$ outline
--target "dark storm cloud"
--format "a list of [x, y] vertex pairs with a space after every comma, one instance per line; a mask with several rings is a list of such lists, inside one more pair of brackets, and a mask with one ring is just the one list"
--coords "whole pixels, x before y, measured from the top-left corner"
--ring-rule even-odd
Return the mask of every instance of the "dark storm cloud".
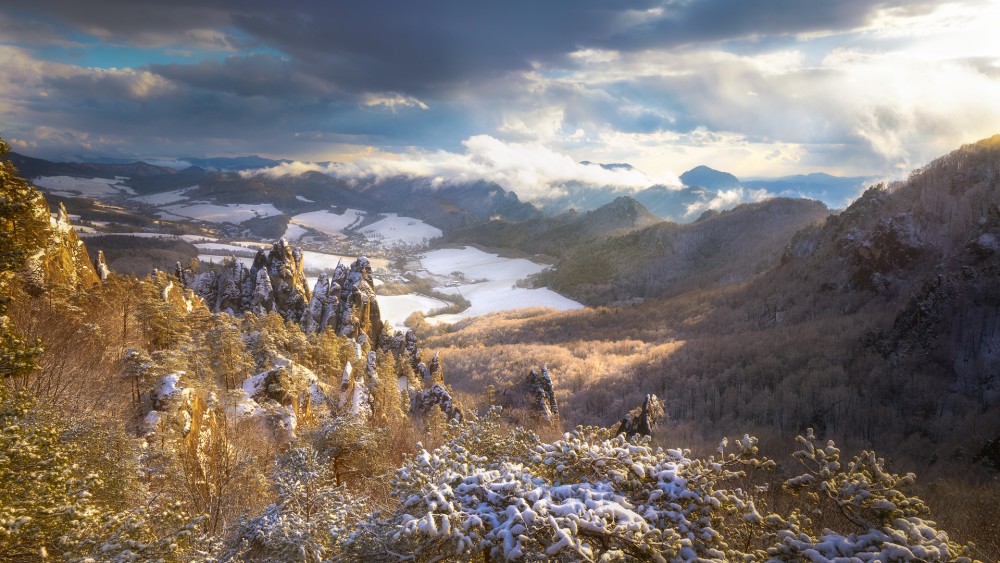
[[232, 56], [220, 61], [206, 61], [194, 64], [184, 64], [148, 65], [150, 71], [174, 82], [196, 88], [226, 92], [241, 96], [272, 96], [293, 99], [312, 96], [335, 96], [338, 90], [333, 83], [303, 73], [294, 62], [269, 54], [255, 54], [246, 56]]
[[[403, 91], [424, 97], [443, 88], [527, 69], [533, 61], [553, 61], [579, 48], [639, 49], [762, 35], [851, 28], [867, 21], [874, 7], [887, 4], [870, 0], [769, 0], [755, 3], [742, 0], [661, 1], [649, 0], [576, 0], [492, 2], [446, 1], [284, 2], [249, 0], [210, 2], [191, 0], [138, 2], [130, 0], [8, 0], [7, 6], [51, 17], [120, 42], [147, 43], [191, 40], [193, 31], [211, 29], [227, 33], [226, 42], [255, 41], [293, 57], [312, 74], [353, 89]], [[201, 35], [203, 41], [222, 41]]]
[[617, 47], [645, 48], [655, 46], [674, 46], [691, 43], [729, 40], [755, 36], [784, 35], [825, 31], [842, 31], [856, 28], [867, 22], [876, 9], [899, 8], [911, 13], [920, 13], [939, 2], [927, 0], [897, 0], [888, 2], [875, 0], [764, 0], [755, 1], [735, 0], [681, 0], [674, 2], [664, 1], [664, 17], [655, 19], [640, 29], [615, 37]]

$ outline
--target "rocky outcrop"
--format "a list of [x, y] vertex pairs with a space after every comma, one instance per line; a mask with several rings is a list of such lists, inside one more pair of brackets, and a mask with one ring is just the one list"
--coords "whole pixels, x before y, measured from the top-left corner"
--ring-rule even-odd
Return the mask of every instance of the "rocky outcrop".
[[209, 305], [213, 312], [226, 312], [237, 315], [249, 312], [259, 315], [275, 312], [287, 320], [298, 322], [302, 319], [309, 301], [309, 292], [303, 271], [301, 251], [292, 248], [283, 238], [275, 243], [266, 255], [262, 249], [258, 252], [250, 269], [234, 258], [224, 259], [222, 268], [193, 277], [188, 270], [177, 266], [178, 277]]
[[[332, 320], [335, 327], [342, 289], [338, 283], [332, 281], [324, 271], [319, 277], [314, 287], [309, 305], [303, 314], [300, 324], [307, 334], [317, 332], [330, 325]], [[338, 269], [342, 268], [338, 264]]]
[[666, 415], [662, 405], [655, 395], [651, 394], [647, 394], [643, 404], [629, 412], [620, 422], [615, 432], [617, 434], [625, 434], [627, 438], [637, 435], [646, 436], [650, 436], [657, 423]]
[[253, 289], [249, 280], [249, 270], [239, 261], [233, 257], [224, 259], [220, 269], [202, 273], [192, 279], [185, 275], [181, 275], [181, 280], [206, 302], [212, 312], [225, 312], [235, 315], [250, 311], [250, 294]]
[[236, 410], [238, 415], [250, 417], [263, 417], [269, 420], [273, 429], [282, 432], [288, 437], [294, 436], [296, 428], [301, 424], [320, 417], [330, 416], [333, 411], [330, 391], [314, 372], [303, 366], [282, 357], [277, 356], [271, 369], [257, 374], [244, 381], [241, 389], [245, 399], [238, 404]]
[[[360, 257], [348, 267], [339, 264], [332, 275], [321, 273], [310, 295], [303, 272], [301, 251], [293, 248], [282, 238], [275, 243], [269, 253], [258, 252], [251, 267], [247, 268], [235, 258], [226, 259], [219, 270], [202, 274], [191, 281], [191, 287], [217, 312], [265, 314], [269, 312], [276, 312], [288, 321], [298, 322], [306, 333], [334, 330], [337, 334], [361, 340], [366, 339], [377, 348], [382, 338], [382, 322], [376, 295], [370, 262], [364, 256]], [[189, 279], [184, 270], [178, 269], [183, 280]]]
[[98, 284], [100, 280], [89, 259], [85, 245], [70, 224], [69, 218], [64, 205], [60, 204], [58, 209], [57, 216], [50, 221], [50, 232], [49, 241], [45, 251], [45, 264], [46, 282], [48, 286], [57, 285], [69, 286], [79, 289], [85, 289]]
[[[347, 361], [342, 375], [338, 407], [339, 412], [348, 414], [363, 419], [367, 419], [373, 414], [372, 389], [377, 382], [377, 378], [373, 379], [366, 378], [366, 373], [355, 374], [351, 363]], [[374, 375], [374, 362], [368, 365]]]
[[175, 265], [175, 275], [180, 281], [185, 288], [191, 287], [196, 277], [193, 269], [189, 267], [184, 267], [179, 260]]
[[96, 273], [101, 281], [106, 281], [111, 273], [111, 271], [107, 264], [103, 251], [99, 249], [97, 259], [94, 265]]
[[381, 350], [385, 352], [394, 354], [396, 358], [407, 363], [415, 370], [417, 365], [421, 362], [421, 351], [418, 338], [412, 330], [408, 330], [404, 333], [401, 331], [397, 331], [390, 337], [386, 337], [381, 341], [380, 346]]
[[31, 233], [31, 236], [19, 237], [31, 240], [24, 249], [27, 258], [21, 271], [22, 276], [29, 286], [41, 291], [57, 287], [76, 291], [88, 289], [101, 282], [88, 256], [86, 247], [71, 225], [66, 208], [61, 203], [54, 217], [50, 214], [48, 204], [38, 191], [28, 188], [25, 198], [31, 201], [20, 217], [15, 217], [15, 232]]
[[370, 262], [362, 255], [348, 267], [338, 264], [332, 275], [321, 274], [314, 288], [310, 302], [301, 317], [301, 327], [308, 333], [332, 329], [339, 335], [355, 338], [361, 341], [366, 339], [374, 347], [378, 347], [382, 339], [382, 323]]
[[463, 418], [463, 414], [460, 408], [454, 404], [453, 400], [450, 394], [442, 384], [434, 384], [425, 391], [414, 393], [411, 398], [411, 411], [426, 422], [434, 409], [439, 408], [448, 421], [454, 420], [460, 422]]
[[543, 365], [540, 371], [532, 369], [522, 383], [513, 388], [505, 389], [502, 396], [501, 403], [505, 410], [526, 412], [529, 418], [551, 422], [559, 416], [558, 404], [555, 396], [553, 383], [547, 366]]
[[[281, 238], [272, 247], [265, 257], [263, 250], [259, 250], [250, 271], [251, 276], [256, 278], [256, 286], [260, 288], [261, 299], [287, 320], [296, 322], [300, 320], [306, 308], [310, 295], [303, 269], [302, 250], [291, 247], [285, 239]], [[271, 291], [266, 291], [269, 284]]]
[[852, 285], [856, 288], [876, 291], [889, 284], [889, 280], [898, 272], [910, 268], [928, 250], [920, 238], [921, 229], [911, 214], [901, 213], [878, 221], [868, 233], [849, 233], [844, 243], [844, 251], [849, 254], [853, 266]]
[[367, 258], [361, 256], [350, 267], [342, 281], [336, 277], [333, 281], [342, 285], [342, 290], [338, 312], [337, 327], [338, 334], [350, 337], [358, 337], [363, 333], [368, 336], [373, 346], [377, 347], [381, 338], [382, 324], [379, 307], [377, 302], [371, 266]]

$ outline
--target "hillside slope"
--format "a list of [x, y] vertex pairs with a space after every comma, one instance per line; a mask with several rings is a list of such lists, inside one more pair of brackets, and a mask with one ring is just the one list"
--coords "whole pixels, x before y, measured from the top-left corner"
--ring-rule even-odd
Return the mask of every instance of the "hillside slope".
[[652, 215], [638, 202], [628, 196], [621, 196], [609, 203], [586, 213], [570, 212], [550, 217], [538, 216], [521, 221], [513, 221], [496, 218], [490, 221], [454, 231], [443, 238], [442, 242], [454, 244], [472, 244], [501, 249], [512, 249], [526, 253], [562, 257], [585, 242], [614, 234], [618, 234], [657, 223], [659, 219]]
[[746, 204], [729, 211], [710, 215], [694, 223], [685, 225], [663, 222], [625, 234], [599, 239], [576, 245], [564, 254], [553, 270], [540, 274], [536, 281], [587, 304], [596, 305], [625, 302], [630, 300], [677, 295], [697, 288], [716, 287], [745, 281], [777, 264], [787, 243], [795, 232], [805, 226], [825, 218], [830, 212], [819, 202], [778, 198], [755, 204]]

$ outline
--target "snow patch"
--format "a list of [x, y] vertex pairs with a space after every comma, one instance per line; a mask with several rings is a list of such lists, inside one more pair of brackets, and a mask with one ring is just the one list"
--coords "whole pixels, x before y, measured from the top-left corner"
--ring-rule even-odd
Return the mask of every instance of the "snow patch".
[[184, 388], [178, 384], [185, 372], [181, 371], [171, 373], [166, 375], [161, 378], [158, 387], [154, 390], [156, 404], [161, 404], [165, 401], [182, 392]]
[[187, 188], [138, 197], [133, 198], [133, 201], [155, 206], [167, 205], [190, 199], [185, 194], [190, 191], [197, 189], [199, 186], [195, 185]]
[[173, 205], [161, 208], [158, 215], [165, 218], [172, 216], [217, 223], [225, 222], [232, 223], [240, 223], [254, 218], [281, 215], [280, 211], [270, 204], [234, 204], [222, 205], [205, 203]]
[[102, 196], [113, 195], [136, 195], [133, 189], [120, 183], [120, 179], [92, 178], [78, 178], [66, 176], [44, 176], [33, 179], [32, 184], [66, 197], [98, 198]]
[[366, 212], [347, 208], [342, 214], [338, 214], [324, 210], [305, 213], [291, 217], [288, 225], [297, 225], [310, 228], [329, 235], [344, 236], [348, 230], [362, 222], [366, 216]]
[[406, 331], [404, 322], [414, 311], [422, 311], [426, 313], [433, 310], [448, 306], [448, 303], [439, 299], [418, 294], [406, 294], [390, 296], [378, 296], [379, 307], [382, 320], [389, 322], [395, 330]]
[[357, 231], [363, 234], [371, 241], [376, 241], [385, 246], [401, 245], [413, 245], [426, 244], [429, 240], [442, 236], [442, 231], [418, 219], [400, 216], [394, 213], [384, 213], [383, 218], [360, 229]]
[[561, 310], [581, 309], [583, 305], [546, 288], [528, 288], [516, 287], [517, 282], [543, 270], [545, 266], [523, 259], [508, 259], [470, 247], [458, 249], [443, 249], [427, 253], [420, 261], [424, 269], [433, 275], [450, 276], [455, 273], [461, 274], [464, 279], [481, 280], [437, 289], [443, 293], [459, 294], [470, 302], [471, 306], [461, 313], [435, 316], [428, 320], [437, 323], [451, 323], [468, 318], [506, 310], [535, 307], [549, 307]]

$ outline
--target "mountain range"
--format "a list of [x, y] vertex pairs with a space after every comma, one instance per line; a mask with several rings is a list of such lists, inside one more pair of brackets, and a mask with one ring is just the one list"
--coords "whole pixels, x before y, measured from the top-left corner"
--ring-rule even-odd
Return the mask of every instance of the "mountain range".
[[[611, 202], [618, 196], [629, 195], [655, 216], [679, 223], [693, 222], [704, 211], [771, 196], [817, 199], [832, 208], [843, 208], [873, 179], [866, 177], [837, 177], [819, 173], [770, 179], [740, 180], [731, 174], [701, 165], [681, 175], [682, 186], [653, 185], [639, 190], [616, 190], [575, 182], [566, 182], [561, 188], [560, 195], [532, 203], [525, 202], [498, 184], [482, 181], [437, 183], [425, 178], [400, 176], [384, 178], [350, 179], [312, 172], [277, 177], [247, 173], [289, 162], [255, 156], [212, 158], [185, 157], [162, 166], [140, 162], [95, 162], [87, 163], [53, 162], [12, 153], [10, 159], [26, 178], [61, 176], [84, 178], [125, 178], [122, 182], [140, 195], [149, 195], [198, 186], [189, 196], [205, 201], [229, 204], [250, 204], [271, 203], [292, 213], [306, 208], [305, 202], [414, 216], [446, 231], [493, 217], [521, 220], [538, 214], [555, 215], [569, 211], [589, 211]], [[611, 170], [635, 170], [627, 163], [599, 164], [584, 161]], [[737, 194], [731, 190], [748, 190]]]

